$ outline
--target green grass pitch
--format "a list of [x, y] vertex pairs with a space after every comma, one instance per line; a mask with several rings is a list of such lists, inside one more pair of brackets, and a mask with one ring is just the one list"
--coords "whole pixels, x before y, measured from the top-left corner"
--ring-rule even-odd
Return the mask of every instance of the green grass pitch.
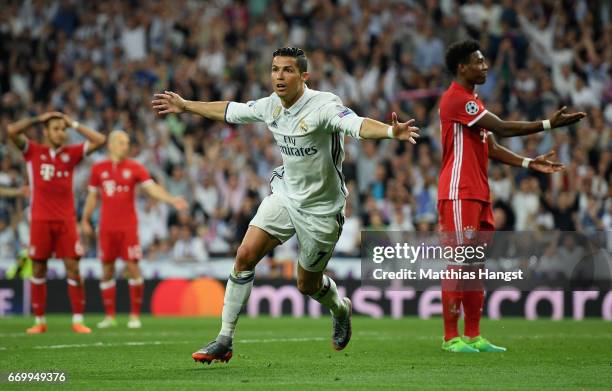
[[[119, 317], [120, 327], [106, 330], [96, 330], [90, 335], [75, 335], [69, 331], [70, 316], [49, 316], [49, 330], [45, 335], [29, 336], [23, 332], [32, 319], [17, 317], [0, 319], [0, 389], [17, 388], [32, 388], [32, 384], [8, 385], [6, 379], [8, 372], [63, 371], [68, 375], [68, 383], [54, 386], [58, 389], [147, 389], [246, 389], [277, 390], [316, 389], [403, 389], [426, 390], [454, 389], [471, 390], [609, 390], [612, 383], [612, 324], [601, 320], [573, 321], [528, 321], [516, 318], [497, 321], [483, 320], [482, 333], [497, 344], [508, 347], [509, 352], [500, 354], [449, 354], [441, 351], [441, 319], [421, 320], [411, 317], [399, 320], [355, 317], [353, 325], [353, 338], [348, 348], [341, 352], [332, 351], [330, 339], [331, 326], [329, 317], [316, 319], [270, 318], [240, 318], [234, 349], [234, 356], [228, 364], [203, 365], [192, 360], [190, 354], [217, 334], [219, 319], [175, 318], [143, 318], [143, 330], [127, 330], [125, 317]], [[87, 316], [88, 324], [93, 327], [102, 316]]]

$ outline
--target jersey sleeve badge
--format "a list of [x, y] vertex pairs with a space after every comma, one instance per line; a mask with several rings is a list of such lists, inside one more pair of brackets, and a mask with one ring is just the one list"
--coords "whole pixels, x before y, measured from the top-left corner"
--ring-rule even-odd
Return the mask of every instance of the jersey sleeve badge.
[[470, 101], [466, 103], [465, 109], [467, 114], [471, 115], [475, 115], [479, 112], [479, 108], [478, 104], [474, 101]]

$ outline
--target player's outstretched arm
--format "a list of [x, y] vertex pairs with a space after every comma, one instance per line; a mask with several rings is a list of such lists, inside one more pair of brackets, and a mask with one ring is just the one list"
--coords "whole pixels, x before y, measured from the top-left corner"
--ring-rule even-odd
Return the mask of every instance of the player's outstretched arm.
[[13, 123], [9, 124], [7, 128], [9, 138], [13, 144], [19, 148], [20, 150], [24, 149], [27, 142], [27, 138], [23, 132], [30, 127], [40, 123], [43, 123], [53, 118], [63, 118], [63, 114], [59, 112], [48, 112], [41, 115], [35, 117], [23, 119]]
[[91, 217], [96, 207], [98, 195], [97, 194], [97, 190], [91, 188], [86, 199], [83, 212], [81, 219], [81, 227], [84, 235], [91, 237], [94, 236], [94, 232], [93, 228], [91, 224]]
[[86, 154], [90, 154], [100, 148], [105, 144], [106, 140], [106, 136], [84, 125], [73, 119], [67, 114], [62, 114], [62, 115], [68, 126], [69, 126], [76, 130], [80, 134], [86, 138], [88, 142]]
[[394, 111], [392, 114], [392, 124], [388, 125], [373, 119], [365, 118], [362, 123], [359, 134], [360, 138], [367, 139], [374, 139], [395, 138], [416, 144], [416, 138], [420, 137], [418, 127], [412, 126], [414, 122], [414, 118], [402, 123], [398, 121], [397, 115]]
[[18, 188], [4, 187], [0, 187], [0, 197], [12, 198], [23, 197], [27, 197], [29, 194], [29, 187], [25, 186]]
[[521, 156], [515, 153], [503, 146], [497, 143], [493, 137], [488, 137], [489, 158], [512, 166], [525, 168], [544, 173], [552, 173], [565, 170], [565, 166], [561, 163], [550, 161], [556, 155], [556, 151], [551, 151], [547, 154], [539, 156], [533, 159]]
[[567, 113], [567, 107], [564, 106], [553, 115], [550, 120], [536, 121], [504, 121], [491, 112], [487, 112], [476, 122], [476, 126], [486, 129], [501, 137], [507, 137], [522, 136], [540, 132], [554, 128], [561, 127], [573, 124], [579, 121], [587, 115], [583, 112]]
[[206, 102], [185, 100], [179, 95], [170, 91], [166, 91], [163, 93], [154, 94], [155, 99], [151, 102], [154, 110], [156, 110], [159, 115], [169, 114], [173, 113], [178, 114], [185, 112], [196, 114], [212, 120], [223, 121], [225, 117], [226, 108], [229, 103], [228, 101]]
[[173, 196], [166, 191], [162, 186], [151, 181], [144, 188], [145, 192], [151, 197], [157, 200], [168, 203], [178, 210], [186, 210], [189, 206], [186, 200], [181, 197], [177, 197]]

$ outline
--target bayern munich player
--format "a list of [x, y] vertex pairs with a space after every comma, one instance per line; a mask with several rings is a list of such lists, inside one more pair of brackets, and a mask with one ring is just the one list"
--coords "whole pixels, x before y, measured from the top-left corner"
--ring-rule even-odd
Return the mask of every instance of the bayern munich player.
[[[567, 114], [565, 107], [556, 112], [549, 120], [529, 122], [519, 121], [503, 121], [494, 114], [487, 111], [475, 92], [475, 85], [483, 84], [486, 79], [488, 66], [477, 41], [468, 40], [455, 43], [448, 48], [446, 55], [446, 66], [454, 76], [454, 81], [442, 96], [440, 103], [440, 115], [443, 153], [438, 192], [438, 209], [440, 230], [444, 232], [455, 232], [458, 244], [467, 242], [479, 232], [494, 231], [494, 226], [487, 174], [488, 159], [493, 159], [512, 166], [525, 168], [543, 173], [551, 173], [563, 170], [564, 165], [547, 160], [555, 155], [554, 151], [532, 159], [518, 155], [497, 143], [491, 133], [501, 137], [523, 136], [576, 123], [587, 115], [582, 112]], [[442, 282], [442, 295], [444, 330], [443, 350], [453, 352], [501, 352], [507, 349], [492, 344], [480, 335], [479, 325], [484, 297], [483, 285], [481, 281], [466, 282], [447, 280]], [[463, 305], [465, 328], [463, 338], [459, 336], [457, 325], [461, 307]], [[481, 264], [466, 267], [482, 268]], [[460, 268], [457, 264], [448, 268]]]
[[153, 198], [170, 204], [181, 211], [189, 206], [183, 198], [170, 195], [164, 188], [154, 182], [144, 166], [136, 161], [128, 158], [130, 137], [123, 130], [115, 130], [110, 133], [108, 141], [108, 159], [98, 162], [92, 166], [89, 187], [89, 191], [81, 221], [83, 233], [91, 237], [94, 233], [90, 220], [100, 194], [101, 201], [101, 214], [99, 226], [98, 249], [103, 268], [103, 274], [100, 286], [106, 316], [98, 325], [99, 329], [116, 326], [115, 313], [116, 290], [114, 277], [116, 259], [120, 258], [126, 262], [131, 307], [127, 328], [141, 328], [141, 322], [139, 316], [144, 290], [144, 282], [139, 269], [138, 262], [141, 257], [141, 249], [139, 244], [137, 215], [135, 205], [136, 186], [140, 184], [146, 193]]
[[[105, 141], [105, 136], [71, 119], [68, 115], [58, 112], [49, 112], [34, 118], [20, 120], [8, 126], [8, 134], [11, 141], [22, 151], [26, 162], [31, 192], [31, 214], [29, 255], [33, 261], [33, 276], [31, 280], [31, 289], [32, 305], [35, 318], [35, 325], [27, 330], [30, 335], [47, 332], [45, 313], [47, 289], [46, 285], [47, 259], [54, 257], [63, 259], [66, 270], [69, 296], [73, 310], [72, 330], [77, 333], [91, 333], [90, 329], [84, 325], [83, 315], [85, 304], [84, 288], [79, 271], [79, 260], [82, 254], [77, 228], [73, 189], [73, 169], [84, 157], [102, 146]], [[39, 123], [44, 124], [44, 144], [40, 144], [26, 137], [23, 132], [28, 128]], [[84, 143], [72, 145], [64, 145], [68, 137], [67, 130], [70, 126], [87, 139]]]

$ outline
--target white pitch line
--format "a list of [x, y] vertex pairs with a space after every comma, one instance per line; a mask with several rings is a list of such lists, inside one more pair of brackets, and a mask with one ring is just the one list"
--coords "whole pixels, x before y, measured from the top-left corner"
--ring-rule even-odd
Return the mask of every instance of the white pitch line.
[[[77, 348], [100, 347], [136, 346], [158, 345], [173, 344], [190, 344], [195, 342], [193, 341], [131, 341], [133, 342], [115, 343], [108, 343], [100, 342], [88, 344], [73, 344], [51, 345], [42, 345], [32, 347], [35, 349], [58, 349]], [[324, 341], [326, 338], [318, 337], [313, 338], [289, 338], [267, 339], [250, 339], [240, 340], [238, 344], [247, 343], [266, 343], [289, 342], [305, 342]]]
[[[196, 344], [199, 339], [195, 340], [167, 341], [134, 341], [118, 343], [97, 342], [86, 344], [41, 345], [32, 347], [35, 349], [68, 349], [72, 348], [107, 347], [136, 346], [148, 346], [178, 344]], [[318, 337], [301, 338], [298, 337], [294, 338], [276, 338], [248, 339], [236, 340], [237, 344], [276, 343], [305, 342], [315, 342], [326, 341], [328, 338]], [[514, 336], [505, 336], [504, 339], [541, 339], [558, 338], [560, 335], [532, 335], [528, 336], [520, 335]], [[362, 337], [354, 338], [354, 340], [405, 340], [406, 336], [379, 336], [375, 337]], [[435, 340], [440, 338], [431, 336], [413, 336], [408, 339], [423, 340]], [[604, 338], [607, 339], [612, 338], [612, 335], [600, 335], [596, 336], [582, 336], [579, 338], [586, 339]], [[7, 347], [0, 347], [0, 350], [7, 350]], [[560, 336], [568, 336], [564, 334]]]

